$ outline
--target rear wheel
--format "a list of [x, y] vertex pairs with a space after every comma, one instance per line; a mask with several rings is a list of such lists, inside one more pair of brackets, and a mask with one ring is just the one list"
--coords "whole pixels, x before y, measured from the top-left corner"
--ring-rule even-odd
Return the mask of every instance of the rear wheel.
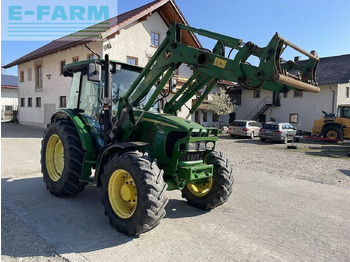
[[44, 134], [42, 142], [41, 157], [41, 162], [43, 177], [43, 179], [46, 184], [47, 189], [53, 194], [57, 196], [66, 195], [72, 195], [83, 190], [87, 184], [79, 181], [82, 169], [83, 159], [84, 154], [82, 148], [79, 136], [74, 125], [71, 121], [61, 120], [50, 124]]
[[252, 139], [254, 139], [254, 132], [252, 130], [250, 137]]
[[286, 144], [288, 143], [288, 135], [286, 134], [283, 140], [283, 143]]
[[339, 127], [335, 126], [327, 126], [323, 131], [323, 136], [324, 138], [333, 139], [342, 139], [343, 136], [342, 131]]
[[221, 152], [211, 152], [206, 158], [206, 164], [213, 164], [213, 175], [212, 177], [187, 184], [182, 191], [182, 197], [186, 198], [190, 205], [203, 209], [212, 209], [225, 203], [232, 192], [232, 188], [234, 180], [232, 173], [232, 169], [227, 160]]
[[109, 158], [104, 167], [102, 178], [102, 183], [103, 197], [102, 202], [105, 208], [105, 215], [109, 217], [110, 223], [113, 226], [119, 231], [128, 235], [138, 235], [151, 229], [157, 226], [166, 213], [165, 208], [168, 200], [165, 194], [167, 186], [163, 179], [163, 172], [157, 167], [156, 163], [151, 161], [148, 157], [138, 151], [130, 151], [126, 152], [119, 152]]

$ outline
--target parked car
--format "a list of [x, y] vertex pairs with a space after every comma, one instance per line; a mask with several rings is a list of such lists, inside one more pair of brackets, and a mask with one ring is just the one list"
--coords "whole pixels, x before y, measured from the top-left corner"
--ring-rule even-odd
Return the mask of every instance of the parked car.
[[235, 136], [247, 136], [253, 139], [256, 136], [258, 136], [261, 126], [258, 122], [254, 121], [246, 120], [236, 120], [230, 124], [228, 128], [228, 132], [232, 137]]
[[263, 142], [268, 139], [269, 140], [279, 141], [285, 143], [285, 144], [294, 139], [294, 137], [296, 134], [296, 128], [294, 127], [289, 123], [265, 123], [262, 127], [259, 132], [259, 137], [262, 142]]

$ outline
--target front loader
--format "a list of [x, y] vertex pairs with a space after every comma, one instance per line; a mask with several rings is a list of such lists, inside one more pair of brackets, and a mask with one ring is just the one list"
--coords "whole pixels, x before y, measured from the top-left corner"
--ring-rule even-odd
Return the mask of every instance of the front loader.
[[[175, 23], [170, 27], [166, 37], [144, 69], [116, 61], [110, 61], [108, 55], [104, 58], [65, 65], [64, 75], [72, 77], [72, 82], [67, 109], [61, 109], [54, 114], [43, 137], [41, 155], [42, 172], [47, 189], [56, 196], [72, 195], [83, 190], [88, 183], [93, 183], [102, 188], [103, 196], [102, 202], [111, 224], [121, 232], [131, 235], [137, 235], [154, 228], [165, 214], [165, 207], [167, 203], [166, 190], [181, 190], [184, 197], [190, 205], [207, 210], [212, 209], [224, 203], [232, 192], [233, 180], [232, 167], [222, 153], [215, 150], [218, 133], [217, 128], [206, 128], [194, 122], [177, 116], [178, 111], [201, 90], [202, 94], [189, 111], [188, 119], [220, 80], [234, 81], [249, 89], [266, 89], [278, 92], [286, 92], [290, 89], [318, 92], [315, 74], [318, 58], [302, 50], [276, 34], [265, 48], [260, 47], [250, 42], [244, 43], [238, 39]], [[159, 107], [159, 100], [167, 101], [164, 93], [165, 85], [171, 80], [173, 73], [182, 64], [188, 64], [193, 74], [177, 93], [166, 103], [162, 111]], [[217, 40], [214, 50], [201, 49], [186, 45], [182, 42], [182, 34], [184, 30]], [[282, 60], [281, 55], [287, 46], [291, 47], [307, 56], [308, 60], [301, 64]], [[251, 55], [257, 57], [261, 62], [256, 66], [251, 65], [246, 61]], [[237, 54], [231, 59], [230, 55], [235, 49]], [[232, 50], [226, 55], [226, 49]]]

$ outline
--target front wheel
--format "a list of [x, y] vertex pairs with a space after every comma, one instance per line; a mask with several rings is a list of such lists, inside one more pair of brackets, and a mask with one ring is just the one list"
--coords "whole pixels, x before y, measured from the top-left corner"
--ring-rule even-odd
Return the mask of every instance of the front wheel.
[[206, 158], [206, 164], [213, 164], [213, 176], [209, 178], [189, 183], [185, 187], [182, 191], [182, 195], [188, 202], [191, 205], [205, 210], [212, 209], [225, 203], [232, 192], [232, 188], [234, 180], [232, 173], [232, 169], [228, 161], [221, 152], [217, 152], [213, 151]]
[[165, 194], [167, 186], [163, 179], [163, 173], [153, 161], [139, 151], [129, 151], [125, 152], [119, 152], [109, 158], [103, 169], [102, 182], [103, 197], [102, 202], [105, 208], [105, 215], [109, 217], [110, 223], [113, 226], [119, 231], [128, 235], [138, 235], [151, 229], [157, 226], [166, 213], [165, 208], [168, 200]]
[[327, 126], [323, 131], [323, 136], [324, 138], [333, 139], [342, 139], [343, 136], [342, 131], [339, 127], [335, 126]]

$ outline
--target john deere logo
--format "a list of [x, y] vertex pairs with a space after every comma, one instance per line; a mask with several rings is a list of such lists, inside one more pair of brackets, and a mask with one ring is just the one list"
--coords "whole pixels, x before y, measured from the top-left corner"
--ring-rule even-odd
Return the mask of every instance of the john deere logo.
[[170, 51], [165, 51], [164, 53], [164, 57], [166, 60], [169, 59], [172, 54], [172, 52]]

